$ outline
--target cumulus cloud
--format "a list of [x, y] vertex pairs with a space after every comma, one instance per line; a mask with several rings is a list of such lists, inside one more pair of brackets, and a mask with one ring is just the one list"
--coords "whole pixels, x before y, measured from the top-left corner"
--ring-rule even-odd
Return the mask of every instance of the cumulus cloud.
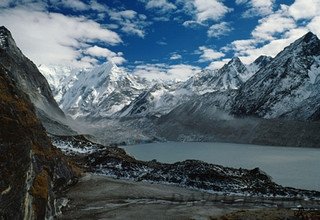
[[91, 56], [99, 58], [104, 58], [109, 61], [111, 61], [116, 64], [120, 65], [124, 63], [126, 61], [123, 57], [123, 53], [121, 52], [116, 53], [106, 48], [103, 48], [95, 45], [95, 46], [87, 48], [84, 53]]
[[134, 74], [147, 79], [147, 80], [174, 81], [183, 81], [200, 72], [202, 68], [195, 66], [183, 64], [175, 65], [168, 65], [161, 63], [159, 64], [149, 64], [137, 65], [133, 71], [133, 75]]
[[208, 35], [208, 37], [215, 38], [217, 38], [223, 36], [228, 35], [233, 29], [230, 24], [231, 23], [225, 22], [220, 22], [220, 23], [212, 25], [209, 29], [207, 33]]
[[84, 17], [77, 17], [67, 16], [57, 13], [49, 13], [45, 11], [38, 11], [25, 7], [17, 7], [13, 8], [1, 9], [0, 16], [1, 24], [9, 28], [11, 31], [18, 45], [27, 56], [37, 64], [54, 64], [80, 66], [88, 66], [92, 65], [93, 59], [83, 59], [88, 62], [82, 62], [83, 54], [80, 52], [91, 46], [88, 43], [99, 41], [107, 45], [116, 45], [122, 42], [120, 36], [116, 33], [105, 28], [102, 28], [100, 24]]
[[201, 53], [200, 57], [199, 62], [206, 62], [216, 60], [221, 58], [225, 56], [225, 54], [221, 52], [213, 50], [214, 49], [208, 48], [205, 46], [200, 46], [199, 48], [199, 52]]
[[247, 17], [264, 16], [273, 13], [274, 3], [275, 5], [275, 0], [236, 0], [237, 5], [238, 4], [242, 4], [246, 5], [248, 9], [242, 14], [244, 15], [242, 16]]
[[205, 0], [194, 0], [193, 3], [194, 6], [196, 10], [196, 17], [197, 21], [201, 23], [205, 21], [210, 20], [216, 21], [221, 19], [225, 14], [231, 11], [231, 9], [224, 5], [222, 1], [216, 0], [209, 0], [211, 1]]
[[268, 16], [264, 18], [259, 20], [259, 24], [254, 30], [251, 35], [255, 38], [266, 40], [273, 40], [275, 35], [279, 34], [291, 29], [296, 28], [297, 25], [292, 17], [288, 16], [288, 7], [284, 6], [282, 8], [275, 13]]
[[[239, 56], [244, 63], [252, 63], [258, 56], [263, 55], [275, 56], [282, 50], [291, 43], [301, 37], [309, 31], [311, 31], [319, 36], [320, 36], [320, 26], [318, 25], [320, 21], [320, 0], [309, 0], [305, 1], [297, 0], [291, 5], [281, 5], [279, 9], [263, 18], [259, 19], [258, 24], [251, 33], [252, 38], [234, 41], [226, 48], [234, 51], [235, 56]], [[242, 0], [238, 0], [238, 3], [244, 3], [249, 1]]]
[[302, 19], [311, 19], [316, 16], [319, 16], [320, 12], [320, 0], [295, 0], [295, 1], [290, 7], [289, 12], [292, 17], [297, 20]]

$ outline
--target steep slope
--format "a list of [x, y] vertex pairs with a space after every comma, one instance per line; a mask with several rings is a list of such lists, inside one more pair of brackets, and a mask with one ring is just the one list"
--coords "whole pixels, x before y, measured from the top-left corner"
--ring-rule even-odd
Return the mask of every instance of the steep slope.
[[233, 58], [229, 63], [225, 64], [221, 69], [212, 71], [213, 70], [206, 70], [192, 77], [184, 83], [184, 88], [185, 88], [194, 92], [201, 95], [210, 92], [221, 91], [225, 91], [231, 89], [238, 89], [243, 83], [247, 79], [248, 71], [244, 64], [240, 60], [239, 58]]
[[24, 56], [18, 47], [13, 39], [9, 30], [2, 26], [0, 29], [0, 64], [2, 64], [7, 71], [11, 74], [10, 77], [15, 80], [17, 84], [29, 97], [32, 103], [35, 105], [38, 116], [43, 119], [44, 125], [48, 131], [53, 133], [58, 132], [62, 130], [65, 132], [75, 133], [67, 126], [62, 124], [62, 121], [65, 121], [65, 115], [59, 107], [53, 97], [49, 86], [45, 78], [39, 71], [34, 63]]
[[175, 84], [155, 83], [151, 88], [147, 90], [142, 92], [139, 96], [128, 105], [123, 108], [118, 114], [121, 117], [127, 117], [131, 116], [138, 117], [150, 116], [154, 116], [158, 117], [167, 113], [180, 104], [190, 99], [193, 93], [185, 89], [180, 87], [180, 84]]
[[96, 119], [106, 117], [110, 117], [132, 101], [136, 97], [137, 97], [146, 86], [146, 81], [133, 76], [129, 75], [116, 66], [115, 64], [108, 62], [90, 71], [83, 71], [74, 76], [71, 75], [74, 79], [70, 88], [66, 89], [66, 91], [59, 103], [60, 106], [63, 110], [74, 118], [83, 119], [87, 118]]
[[19, 85], [16, 80], [12, 78], [13, 74], [0, 65], [0, 135], [0, 219], [42, 219], [49, 218], [55, 214], [55, 197], [54, 193], [74, 181], [77, 175], [75, 167], [70, 164], [64, 157], [59, 150], [52, 146], [48, 138], [44, 129], [36, 116], [34, 107], [27, 95], [20, 90]]
[[320, 103], [319, 77], [320, 71], [319, 67], [320, 41], [315, 35], [309, 33], [286, 48], [263, 67], [237, 90], [209, 93], [191, 100], [175, 108], [168, 114], [160, 118], [156, 127], [161, 135], [169, 140], [210, 141], [215, 141], [290, 146], [319, 147], [319, 122], [310, 122], [305, 120], [319, 121]]
[[194, 76], [184, 82], [164, 85], [159, 83], [155, 85], [150, 89], [142, 93], [132, 102], [122, 110], [119, 115], [122, 117], [127, 116], [132, 116], [139, 117], [148, 115], [159, 116], [166, 114], [179, 105], [185, 103], [194, 97], [198, 97], [207, 93], [221, 92], [238, 89], [243, 83], [256, 73], [256, 71], [265, 66], [272, 59], [269, 57], [261, 56], [253, 63], [247, 66], [242, 63], [239, 58], [235, 58], [225, 65], [219, 70], [205, 70]]
[[74, 83], [77, 79], [76, 75], [82, 73], [80, 72], [85, 71], [85, 69], [73, 68], [64, 66], [54, 65], [43, 65], [43, 64], [38, 66], [39, 71], [41, 72], [48, 82], [50, 87], [52, 91], [53, 96], [57, 103], [61, 103], [61, 100], [68, 90], [72, 87]]
[[263, 68], [242, 86], [232, 108], [232, 113], [238, 116], [254, 116], [266, 118], [284, 118], [294, 120], [318, 120], [320, 111], [320, 78], [318, 77], [320, 73], [320, 41], [317, 36], [311, 33], [307, 34], [290, 45], [281, 52], [264, 68]]
[[245, 80], [246, 82], [249, 79], [262, 68], [263, 68], [272, 61], [273, 58], [269, 56], [260, 55], [253, 63], [252, 63], [246, 66], [247, 70], [248, 70], [248, 74], [246, 75]]

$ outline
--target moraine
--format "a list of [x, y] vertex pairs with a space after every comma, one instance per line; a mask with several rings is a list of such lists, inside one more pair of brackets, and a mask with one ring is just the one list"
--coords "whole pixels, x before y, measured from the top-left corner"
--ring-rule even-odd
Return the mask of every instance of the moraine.
[[311, 190], [320, 190], [320, 159], [320, 149], [308, 148], [274, 147], [254, 145], [235, 144], [227, 143], [200, 143], [196, 142], [188, 143], [169, 142], [165, 143], [157, 143], [126, 146], [122, 147], [129, 154], [140, 160], [150, 160], [155, 159], [160, 162], [172, 163], [188, 159], [195, 159], [204, 161], [209, 163], [218, 164], [225, 166], [250, 169], [258, 167], [272, 177], [274, 181], [284, 186], [293, 187]]

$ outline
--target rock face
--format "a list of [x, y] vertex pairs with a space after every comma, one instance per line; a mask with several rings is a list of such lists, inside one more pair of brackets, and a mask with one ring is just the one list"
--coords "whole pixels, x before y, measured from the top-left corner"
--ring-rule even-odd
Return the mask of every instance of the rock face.
[[157, 129], [160, 134], [170, 140], [209, 141], [216, 141], [273, 145], [315, 147], [319, 147], [319, 132], [320, 92], [319, 88], [320, 80], [320, 41], [314, 34], [310, 32], [287, 47], [273, 59], [266, 57], [259, 57], [251, 66], [260, 66], [260, 70], [240, 86], [238, 90], [216, 91], [190, 100], [175, 108], [168, 114], [161, 117]]
[[[0, 138], [0, 219], [40, 219], [49, 218], [55, 214], [56, 210], [54, 199], [55, 195], [54, 193], [76, 180], [77, 172], [76, 166], [74, 166], [66, 160], [59, 150], [52, 145], [41, 123], [37, 118], [35, 113], [35, 109], [28, 96], [20, 90], [21, 86], [18, 73], [13, 73], [5, 67], [0, 66]], [[0, 61], [5, 62], [3, 55]], [[11, 71], [17, 70], [14, 66]], [[11, 63], [10, 56], [7, 61]], [[2, 46], [5, 45], [1, 40]], [[36, 93], [34, 98], [37, 99]]]
[[283, 118], [293, 120], [320, 120], [320, 93], [319, 89], [320, 83], [320, 51], [320, 40], [313, 33], [309, 33], [299, 39], [287, 47], [274, 58], [266, 67], [261, 69], [249, 80], [241, 87], [232, 108], [232, 113], [238, 116], [254, 116], [266, 118]]
[[59, 133], [60, 131], [71, 134], [74, 133], [69, 127], [61, 122], [66, 121], [64, 113], [59, 107], [54, 99], [50, 88], [44, 76], [40, 73], [35, 64], [26, 57], [23, 54], [17, 46], [9, 30], [2, 26], [0, 29], [0, 62], [7, 71], [10, 76], [16, 83], [19, 88], [27, 94], [36, 108], [36, 111], [38, 115], [43, 121], [45, 128], [51, 133]]

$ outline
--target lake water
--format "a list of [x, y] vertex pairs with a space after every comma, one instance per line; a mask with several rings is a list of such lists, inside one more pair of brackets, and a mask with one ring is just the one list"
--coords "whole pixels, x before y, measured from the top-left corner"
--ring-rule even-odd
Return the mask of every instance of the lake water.
[[223, 143], [196, 143], [168, 142], [166, 143], [156, 143], [136, 145], [122, 147], [131, 155], [140, 160], [150, 160], [155, 159], [160, 162], [172, 163], [189, 159], [195, 159], [204, 161], [210, 163], [231, 167], [252, 169], [258, 167], [269, 174], [276, 183], [286, 186], [312, 190], [316, 190], [320, 191], [320, 149], [304, 148], [278, 147], [251, 145]]

